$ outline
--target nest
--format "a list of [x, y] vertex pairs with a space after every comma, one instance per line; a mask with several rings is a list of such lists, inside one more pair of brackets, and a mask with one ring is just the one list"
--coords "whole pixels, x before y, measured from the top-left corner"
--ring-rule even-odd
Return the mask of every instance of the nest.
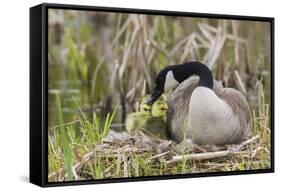
[[[182, 172], [173, 170], [182, 165], [188, 163], [188, 170], [182, 173], [197, 173], [221, 171], [235, 170], [235, 166], [240, 165], [246, 161], [252, 165], [247, 165], [247, 168], [255, 169], [255, 164], [262, 160], [266, 160], [270, 161], [270, 154], [269, 147], [265, 145], [259, 135], [255, 136], [248, 140], [238, 145], [212, 146], [200, 146], [189, 143], [181, 144], [177, 144], [171, 141], [148, 137], [144, 134], [133, 136], [126, 133], [109, 133], [109, 136], [103, 140], [100, 144], [94, 146], [92, 150], [83, 156], [80, 161], [73, 165], [72, 170], [75, 180], [81, 180], [99, 178], [116, 178], [116, 172], [112, 171], [120, 171], [120, 177], [131, 177], [130, 168], [134, 168], [134, 165], [131, 159], [134, 157], [146, 157], [145, 162], [149, 165], [153, 164], [155, 168], [157, 168], [164, 164], [168, 170], [160, 173], [153, 173], [152, 175], [178, 174]], [[93, 177], [93, 176], [88, 169], [90, 165], [94, 166], [95, 162], [98, 158], [99, 161], [108, 161], [112, 163], [110, 166], [103, 166], [103, 173], [102, 177]], [[54, 172], [48, 175], [49, 180], [63, 181], [68, 180], [66, 171], [63, 167], [58, 172]], [[261, 152], [266, 153], [266, 159], [257, 154]], [[117, 168], [113, 168], [114, 163], [116, 163]], [[138, 174], [137, 175], [142, 176], [142, 174]]]

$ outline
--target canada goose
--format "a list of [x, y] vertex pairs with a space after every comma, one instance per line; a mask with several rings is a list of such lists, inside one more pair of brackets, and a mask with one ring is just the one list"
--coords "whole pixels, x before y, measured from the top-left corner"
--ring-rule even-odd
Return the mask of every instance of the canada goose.
[[[175, 89], [171, 94], [168, 100], [169, 110], [172, 112], [169, 112], [169, 119], [170, 125], [169, 130], [171, 135], [176, 142], [181, 142], [184, 138], [184, 131], [187, 126], [187, 120], [188, 116], [187, 114], [189, 110], [190, 97], [194, 89], [198, 86], [199, 78], [198, 76], [191, 76], [178, 85]], [[214, 81], [213, 88], [214, 92], [221, 92], [221, 91], [223, 87], [221, 82], [219, 81]], [[191, 138], [190, 133], [186, 133], [186, 138]], [[183, 124], [185, 125], [185, 128], [182, 128]]]
[[126, 119], [126, 127], [128, 131], [132, 134], [134, 134], [140, 131], [142, 131], [150, 136], [154, 136], [153, 137], [166, 139], [168, 137], [167, 128], [167, 117], [166, 117], [168, 109], [168, 106], [166, 102], [166, 97], [162, 96], [151, 106], [145, 103], [148, 97], [148, 96], [144, 97], [140, 105], [140, 112], [129, 113]]
[[[185, 130], [187, 137], [191, 138], [192, 142], [201, 145], [211, 145], [234, 144], [239, 143], [248, 138], [251, 134], [250, 125], [250, 115], [248, 103], [243, 95], [238, 91], [232, 88], [223, 88], [219, 82], [213, 80], [212, 73], [206, 65], [198, 62], [190, 62], [178, 65], [169, 66], [160, 71], [155, 80], [156, 86], [147, 102], [148, 105], [153, 104], [163, 92], [167, 92], [176, 88], [171, 94], [169, 101], [169, 106], [173, 113], [171, 121], [172, 126], [170, 128], [172, 138], [179, 142], [182, 141]], [[199, 76], [199, 80], [193, 77], [189, 80], [188, 78], [193, 75]], [[184, 126], [187, 120], [187, 128]]]

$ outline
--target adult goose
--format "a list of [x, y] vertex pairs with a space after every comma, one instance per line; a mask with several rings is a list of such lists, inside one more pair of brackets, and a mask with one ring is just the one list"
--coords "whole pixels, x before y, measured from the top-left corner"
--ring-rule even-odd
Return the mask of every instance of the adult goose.
[[[238, 91], [232, 88], [225, 88], [218, 82], [213, 80], [213, 77], [211, 72], [207, 66], [198, 62], [190, 62], [179, 65], [169, 66], [160, 71], [155, 80], [156, 86], [147, 102], [149, 105], [156, 101], [161, 94], [173, 90], [169, 99], [169, 107], [172, 111], [170, 131], [171, 131], [172, 138], [179, 142], [183, 141], [184, 134], [186, 133], [186, 137], [191, 139], [193, 143], [201, 145], [212, 145], [237, 144], [245, 140], [251, 135], [249, 106], [244, 96]], [[191, 77], [193, 75], [197, 75], [197, 78]]]

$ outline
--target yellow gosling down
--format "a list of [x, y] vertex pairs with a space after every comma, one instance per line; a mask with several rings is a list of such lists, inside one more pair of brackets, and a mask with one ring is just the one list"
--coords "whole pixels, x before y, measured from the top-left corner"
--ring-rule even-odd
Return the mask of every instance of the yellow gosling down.
[[156, 138], [166, 139], [168, 138], [167, 125], [167, 116], [168, 106], [166, 102], [166, 98], [163, 94], [151, 107], [147, 103], [146, 105], [147, 96], [144, 97], [140, 105], [140, 112], [136, 112], [128, 114], [126, 120], [126, 127], [129, 133], [131, 134], [135, 134], [139, 132], [142, 132], [149, 136]]
[[126, 120], [126, 127], [128, 132], [132, 134], [133, 134], [139, 130], [140, 128], [144, 127], [148, 118], [151, 117], [151, 106], [148, 105], [143, 102], [142, 102], [140, 106], [140, 112], [134, 112], [127, 115]]

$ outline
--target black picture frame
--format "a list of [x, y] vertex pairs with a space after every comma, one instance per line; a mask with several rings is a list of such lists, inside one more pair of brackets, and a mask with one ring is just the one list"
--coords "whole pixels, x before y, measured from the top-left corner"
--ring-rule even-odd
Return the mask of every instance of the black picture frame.
[[[245, 16], [235, 15], [212, 14], [200, 13], [169, 11], [135, 9], [91, 6], [58, 4], [45, 4], [45, 3], [30, 8], [30, 165], [30, 182], [39, 186], [46, 187], [56, 186], [77, 185], [88, 184], [121, 182], [138, 181], [157, 180], [183, 178], [188, 178], [212, 176], [219, 176], [264, 173], [270, 173], [274, 172], [274, 18], [270, 17]], [[250, 170], [225, 172], [204, 173], [179, 175], [170, 175], [145, 177], [123, 178], [96, 180], [57, 182], [48, 182], [48, 171], [47, 164], [48, 156], [47, 127], [48, 112], [47, 108], [48, 94], [48, 39], [48, 9], [62, 9], [69, 10], [92, 11], [97, 11], [121, 13], [147, 14], [154, 15], [183, 16], [196, 17], [215, 18], [270, 22], [271, 38], [271, 78], [271, 104], [270, 102], [271, 113], [271, 169]]]

